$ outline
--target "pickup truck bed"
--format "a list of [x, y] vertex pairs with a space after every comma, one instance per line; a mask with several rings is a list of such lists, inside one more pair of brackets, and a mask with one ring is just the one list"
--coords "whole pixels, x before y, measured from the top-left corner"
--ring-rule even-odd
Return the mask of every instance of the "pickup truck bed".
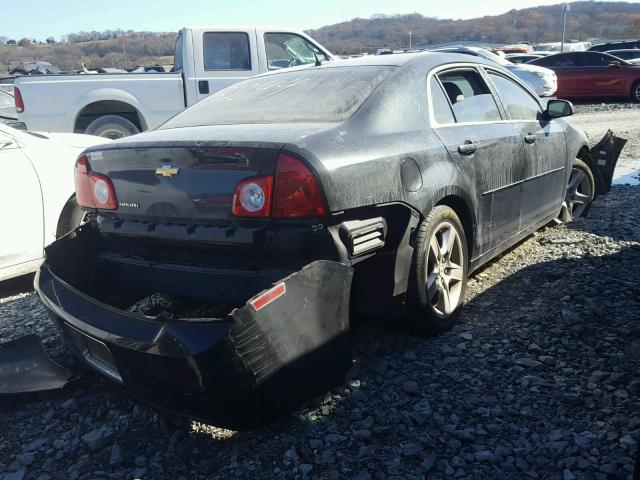
[[52, 130], [82, 133], [91, 122], [100, 116], [108, 114], [123, 115], [141, 131], [153, 128], [185, 108], [186, 104], [184, 88], [181, 73], [127, 73], [127, 74], [67, 75], [52, 75], [21, 78], [18, 83], [28, 96], [28, 105], [20, 116], [21, 121], [25, 122], [30, 130], [39, 131], [48, 131]]

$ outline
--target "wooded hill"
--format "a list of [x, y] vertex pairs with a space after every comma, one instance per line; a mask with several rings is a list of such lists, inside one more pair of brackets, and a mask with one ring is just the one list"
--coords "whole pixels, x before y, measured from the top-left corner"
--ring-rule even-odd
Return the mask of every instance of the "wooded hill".
[[[520, 41], [539, 42], [561, 41], [563, 4], [513, 10], [500, 15], [463, 20], [441, 19], [415, 14], [389, 16], [375, 15], [368, 19], [357, 18], [350, 21], [327, 26], [307, 32], [336, 54], [351, 54], [383, 47], [393, 48], [408, 47], [410, 30], [412, 34], [412, 46], [425, 46], [450, 42], [471, 41], [487, 43], [512, 43]], [[567, 18], [566, 38], [584, 40], [600, 38], [640, 37], [640, 3], [581, 1], [572, 3]]]
[[[562, 4], [513, 10], [500, 15], [463, 20], [440, 19], [419, 14], [393, 15], [376, 15], [368, 19], [359, 18], [309, 31], [312, 36], [336, 54], [353, 54], [384, 47], [395, 48], [408, 46], [410, 30], [413, 46], [427, 46], [442, 43], [468, 41], [503, 44], [521, 41], [537, 42], [560, 41], [562, 29]], [[0, 74], [21, 62], [35, 60], [47, 61], [65, 69], [80, 69], [83, 61], [88, 68], [109, 67], [125, 67], [125, 49], [127, 66], [162, 64], [171, 63], [176, 33], [135, 32], [118, 30], [107, 30], [103, 32], [81, 32], [67, 35], [64, 43], [34, 44], [27, 39], [20, 40], [24, 46], [0, 45]], [[567, 39], [575, 39], [640, 37], [640, 3], [582, 1], [572, 3], [567, 22]]]

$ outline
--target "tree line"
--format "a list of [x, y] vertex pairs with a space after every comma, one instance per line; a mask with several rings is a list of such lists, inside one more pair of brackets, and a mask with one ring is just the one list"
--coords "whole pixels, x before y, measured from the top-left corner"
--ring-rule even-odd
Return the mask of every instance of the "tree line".
[[[434, 17], [427, 17], [417, 13], [405, 15], [376, 15], [366, 19], [359, 18], [309, 31], [311, 35], [336, 54], [354, 54], [382, 47], [397, 48], [408, 46], [410, 31], [412, 46], [428, 46], [443, 43], [469, 41], [484, 43], [547, 42], [560, 41], [562, 33], [563, 4], [510, 10], [501, 15], [462, 20], [441, 19]], [[567, 18], [567, 39], [586, 40], [594, 38], [609, 38], [640, 37], [640, 3], [581, 1], [572, 3]]]

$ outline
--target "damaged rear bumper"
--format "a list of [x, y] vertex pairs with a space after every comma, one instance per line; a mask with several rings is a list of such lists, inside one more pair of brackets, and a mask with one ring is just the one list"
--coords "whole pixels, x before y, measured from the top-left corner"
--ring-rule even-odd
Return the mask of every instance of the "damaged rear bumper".
[[[89, 365], [136, 396], [169, 410], [232, 428], [251, 427], [287, 413], [305, 401], [341, 383], [352, 362], [348, 325], [349, 299], [353, 268], [337, 262], [321, 260], [313, 262], [279, 280], [273, 288], [257, 292], [237, 308], [219, 318], [184, 318], [163, 312], [153, 317], [129, 312], [86, 293], [100, 285], [98, 264], [84, 263], [92, 236], [85, 226], [55, 243], [47, 252], [47, 259], [35, 278], [36, 291], [62, 328], [64, 336], [76, 354]], [[59, 267], [60, 262], [74, 262], [73, 256], [61, 252], [80, 253], [75, 265]], [[212, 274], [209, 289], [215, 290], [220, 277]], [[188, 266], [181, 266], [181, 288], [185, 289], [184, 280]], [[206, 281], [201, 270], [193, 279], [200, 284]], [[87, 287], [79, 287], [78, 278], [86, 278]], [[68, 272], [78, 269], [77, 276]]]

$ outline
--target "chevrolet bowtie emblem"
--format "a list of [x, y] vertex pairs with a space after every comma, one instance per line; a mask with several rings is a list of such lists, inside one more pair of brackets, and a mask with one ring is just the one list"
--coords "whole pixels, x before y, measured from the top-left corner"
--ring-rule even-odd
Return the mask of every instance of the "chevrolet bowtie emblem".
[[160, 175], [164, 177], [171, 177], [178, 174], [179, 170], [179, 168], [178, 167], [174, 167], [170, 164], [157, 168], [155, 171], [156, 175]]

